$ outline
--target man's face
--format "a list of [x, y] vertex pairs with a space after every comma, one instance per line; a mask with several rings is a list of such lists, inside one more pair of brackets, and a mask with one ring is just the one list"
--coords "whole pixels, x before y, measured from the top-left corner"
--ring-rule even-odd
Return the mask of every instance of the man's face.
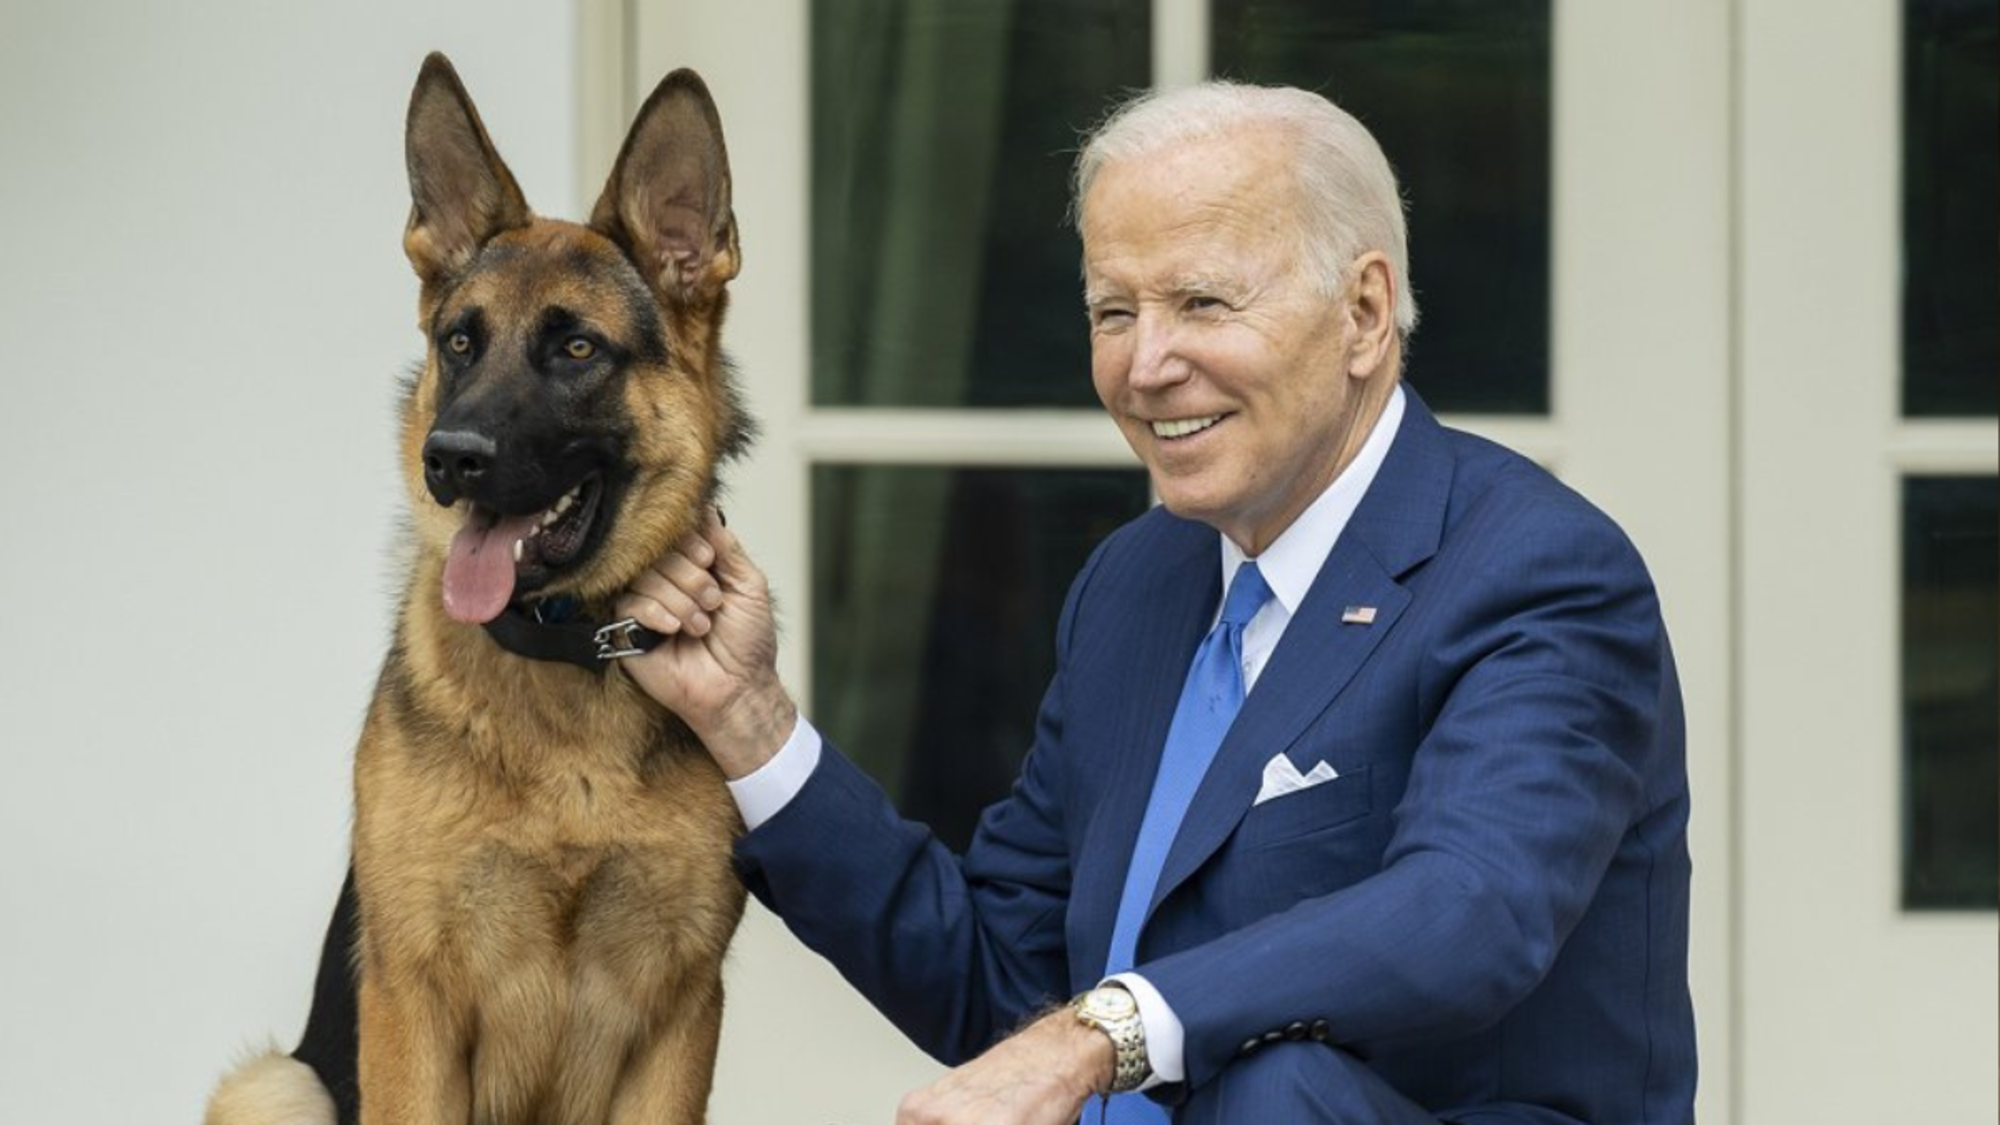
[[1258, 129], [1105, 166], [1082, 203], [1086, 295], [1091, 325], [1093, 380], [1097, 394], [1147, 468], [1163, 503], [1176, 514], [1211, 524], [1253, 555], [1260, 553], [1319, 495], [1357, 451], [1373, 412], [1359, 426], [1365, 376], [1380, 372], [1379, 343], [1363, 340], [1369, 309], [1356, 310], [1352, 285], [1337, 300], [1325, 297], [1299, 251], [1296, 189], [1290, 170], [1291, 141], [1275, 129]]

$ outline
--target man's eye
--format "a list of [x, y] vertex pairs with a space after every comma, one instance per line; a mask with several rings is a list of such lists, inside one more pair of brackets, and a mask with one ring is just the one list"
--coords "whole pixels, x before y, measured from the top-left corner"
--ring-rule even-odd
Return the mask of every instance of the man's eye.
[[456, 331], [449, 336], [446, 343], [447, 348], [452, 354], [462, 356], [469, 354], [472, 349], [472, 340], [469, 334], [463, 331]]
[[1186, 302], [1186, 307], [1191, 311], [1213, 311], [1227, 308], [1226, 303], [1217, 297], [1201, 295], [1189, 296]]
[[1116, 327], [1124, 325], [1130, 321], [1132, 315], [1130, 311], [1122, 308], [1103, 308], [1094, 311], [1092, 315], [1093, 324], [1103, 327]]
[[596, 355], [597, 349], [593, 342], [583, 337], [572, 337], [565, 344], [566, 355], [575, 360], [588, 360]]

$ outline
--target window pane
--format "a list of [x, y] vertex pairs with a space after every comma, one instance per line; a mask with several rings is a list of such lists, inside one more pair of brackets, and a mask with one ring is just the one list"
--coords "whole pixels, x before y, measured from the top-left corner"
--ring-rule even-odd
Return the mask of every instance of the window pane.
[[1096, 121], [1119, 92], [1149, 83], [1150, 3], [1144, 0], [818, 0], [812, 6], [812, 402], [818, 405], [903, 406], [1094, 406], [1079, 277], [1080, 245], [1066, 223], [1069, 172], [1080, 132]]
[[1904, 54], [1904, 236], [1906, 257], [1903, 319], [1904, 409], [1910, 415], [1992, 415], [2000, 404], [2000, 256], [2000, 149], [1994, 141], [2000, 126], [2000, 7], [1991, 0], [1907, 0]]
[[2000, 562], [1996, 562], [2000, 529], [2000, 481], [1990, 477], [1911, 477], [1904, 484], [1903, 571], [1903, 673], [1905, 781], [1904, 905], [1909, 908], [1994, 908], [2000, 905], [2000, 689]]
[[1434, 408], [1449, 411], [1544, 414], [1549, 410], [1551, 41], [1550, 0], [1361, 0], [1333, 5], [1324, 0], [1211, 0], [1214, 73], [1251, 82], [1291, 84], [1324, 93], [1362, 120], [1378, 138], [1397, 173], [1410, 209], [1412, 283], [1423, 318], [1407, 355], [1407, 376]]
[[1070, 583], [1099, 539], [1147, 509], [1148, 478], [1138, 470], [1033, 470], [900, 466], [819, 465], [813, 469], [812, 714], [816, 726], [883, 784], [905, 815], [927, 822], [955, 849], [968, 844], [980, 809], [1006, 793], [1032, 740], [1036, 710], [1053, 671], [1055, 625]]

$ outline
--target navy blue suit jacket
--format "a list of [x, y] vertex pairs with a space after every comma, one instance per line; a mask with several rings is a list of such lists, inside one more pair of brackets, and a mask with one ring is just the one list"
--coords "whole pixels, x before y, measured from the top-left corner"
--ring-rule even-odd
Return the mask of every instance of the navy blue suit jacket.
[[[1451, 1120], [1679, 1124], [1693, 1120], [1694, 1034], [1686, 971], [1689, 896], [1688, 803], [1680, 694], [1652, 583], [1632, 545], [1608, 518], [1529, 461], [1483, 440], [1441, 427], [1413, 393], [1397, 439], [1223, 743], [1170, 852], [1136, 958], [1185, 1025], [1186, 1088], [1212, 1082], [1250, 1040], [1302, 1023], [1361, 1060], [1413, 1101]], [[879, 790], [831, 747], [799, 796], [738, 845], [750, 888], [917, 1043], [948, 1063], [972, 1057], [1046, 1003], [1096, 983], [1103, 967], [1125, 869], [1183, 677], [1220, 599], [1218, 533], [1157, 508], [1107, 538], [1074, 582], [1058, 628], [1059, 663], [1014, 793], [986, 811], [970, 851], [958, 858], [894, 812]], [[1304, 773], [1324, 759], [1338, 779], [1252, 807], [1266, 762], [1281, 751]], [[1373, 623], [1343, 622], [1345, 608], [1374, 607]]]

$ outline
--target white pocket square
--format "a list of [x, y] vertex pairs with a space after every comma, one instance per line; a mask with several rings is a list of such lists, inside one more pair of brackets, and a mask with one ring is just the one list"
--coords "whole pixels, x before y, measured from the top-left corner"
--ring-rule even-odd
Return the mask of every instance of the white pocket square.
[[1253, 803], [1253, 807], [1275, 798], [1302, 791], [1335, 779], [1339, 776], [1338, 772], [1322, 759], [1307, 772], [1302, 775], [1286, 754], [1280, 751], [1264, 767], [1260, 789]]

